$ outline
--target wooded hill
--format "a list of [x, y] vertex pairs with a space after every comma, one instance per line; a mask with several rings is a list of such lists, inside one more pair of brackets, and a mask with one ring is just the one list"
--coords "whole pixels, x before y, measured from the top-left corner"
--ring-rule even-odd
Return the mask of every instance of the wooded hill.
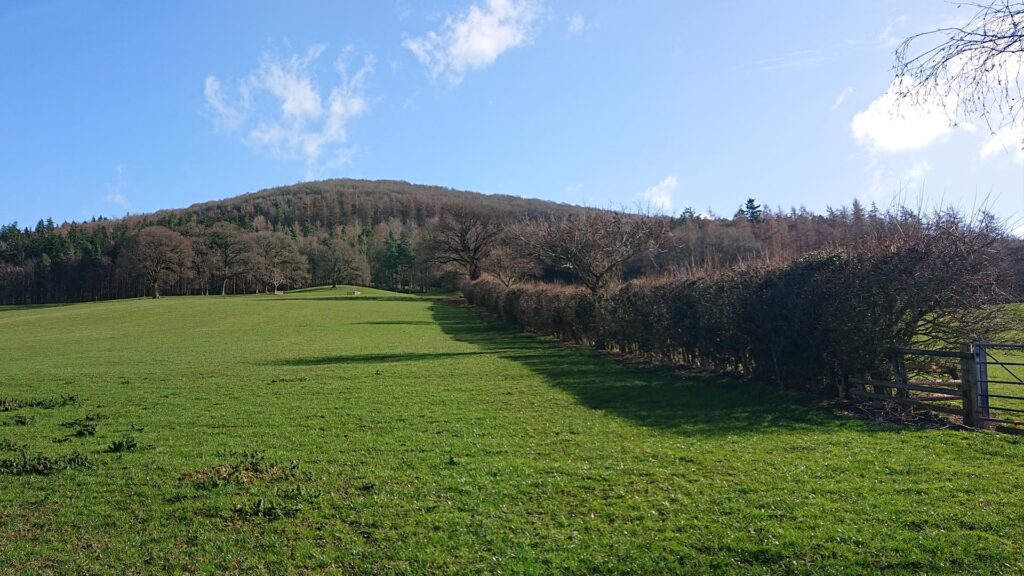
[[[525, 279], [587, 284], [579, 269], [553, 258], [517, 262], [512, 256], [543, 247], [518, 245], [510, 235], [522, 222], [552, 221], [585, 214], [615, 214], [608, 211], [506, 195], [488, 195], [404, 182], [337, 179], [273, 188], [231, 198], [148, 214], [57, 225], [51, 220], [41, 220], [31, 229], [12, 224], [0, 228], [0, 304], [68, 302], [165, 294], [241, 293], [343, 282], [370, 284], [390, 289], [421, 290], [455, 284], [457, 276], [485, 272], [514, 281]], [[732, 268], [741, 263], [785, 262], [822, 248], [857, 244], [860, 240], [920, 220], [920, 216], [901, 210], [883, 211], [854, 204], [817, 215], [802, 209], [769, 209], [737, 197], [738, 212], [729, 217], [705, 217], [688, 208], [676, 217], [637, 217], [659, 223], [661, 237], [655, 247], [626, 254], [602, 280], [619, 280], [651, 275], [670, 275]], [[461, 234], [488, 233], [507, 238], [476, 255], [472, 266], [457, 254], [459, 245], [444, 246], [444, 238], [460, 243], [458, 221], [467, 226]], [[1019, 241], [1003, 240], [1011, 258], [1021, 253]], [[582, 232], [594, 241], [597, 228], [617, 225], [606, 220]], [[153, 248], [169, 253], [153, 262]]]
[[[247, 271], [216, 269], [208, 257], [210, 241], [231, 244], [229, 235], [262, 233], [279, 236], [278, 245], [290, 244], [283, 252], [300, 252], [306, 258], [286, 263], [282, 285], [289, 287], [340, 280], [379, 284], [384, 287], [415, 289], [434, 281], [415, 256], [414, 246], [422, 240], [422, 232], [447, 205], [470, 204], [488, 212], [518, 218], [570, 212], [579, 208], [541, 200], [458, 191], [442, 187], [415, 185], [404, 182], [336, 179], [273, 188], [226, 199], [117, 219], [96, 218], [89, 222], [56, 224], [50, 219], [40, 220], [33, 229], [13, 223], [0, 228], [0, 303], [11, 304], [66, 302], [143, 296], [150, 288], [138, 270], [128, 270], [125, 250], [130, 236], [146, 227], [163, 226], [192, 240], [193, 263], [188, 269], [165, 275], [165, 294], [209, 293], [213, 286], [231, 294], [261, 290], [270, 283], [256, 258], [246, 258]], [[336, 272], [324, 269], [323, 248], [335, 246], [348, 253], [344, 278], [334, 278]], [[209, 233], [216, 227], [215, 239]]]

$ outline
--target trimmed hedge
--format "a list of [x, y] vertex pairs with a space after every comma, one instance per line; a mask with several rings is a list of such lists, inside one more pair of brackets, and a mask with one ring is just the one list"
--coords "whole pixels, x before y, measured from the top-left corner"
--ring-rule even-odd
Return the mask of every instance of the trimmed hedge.
[[907, 236], [867, 242], [856, 248], [815, 253], [784, 265], [747, 267], [688, 277], [636, 280], [599, 294], [577, 286], [531, 283], [508, 287], [485, 277], [461, 286], [468, 303], [482, 307], [519, 329], [649, 359], [728, 371], [795, 387], [832, 389], [843, 375], [876, 375], [888, 371], [887, 349], [897, 345], [953, 346], [973, 335], [998, 331], [998, 318], [990, 305], [1006, 300], [999, 286], [998, 250], [993, 248], [993, 236], [966, 228], [942, 229], [937, 221], [930, 230]]

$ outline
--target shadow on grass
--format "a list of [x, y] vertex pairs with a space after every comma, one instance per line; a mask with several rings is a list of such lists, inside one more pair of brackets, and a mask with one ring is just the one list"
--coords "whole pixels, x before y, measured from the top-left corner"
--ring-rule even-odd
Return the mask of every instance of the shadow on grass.
[[422, 353], [368, 354], [346, 355], [326, 356], [302, 358], [293, 358], [269, 362], [270, 365], [283, 366], [308, 366], [341, 365], [373, 364], [438, 360], [464, 356], [475, 356], [489, 353], [484, 351], [477, 352], [452, 352]]
[[352, 323], [351, 325], [362, 325], [385, 326], [405, 325], [414, 326], [434, 326], [436, 323], [432, 321], [419, 321], [411, 320], [407, 321], [403, 320], [398, 320], [396, 321], [369, 321]]
[[433, 316], [444, 332], [456, 340], [478, 346], [481, 350], [522, 364], [546, 380], [550, 385], [573, 394], [582, 405], [627, 419], [640, 425], [679, 433], [726, 434], [758, 433], [816, 427], [826, 422], [837, 423], [837, 418], [817, 404], [763, 385], [704, 374], [676, 375], [660, 369], [650, 370], [619, 365], [613, 359], [593, 351], [570, 348], [543, 338], [519, 333], [486, 320], [473, 310], [436, 302], [432, 307]]
[[288, 295], [265, 299], [261, 301], [268, 302], [293, 301], [303, 301], [334, 302], [341, 301], [348, 302], [375, 301], [419, 302], [421, 298], [414, 296], [403, 296], [399, 295], [395, 296], [354, 296], [350, 295], [346, 296], [327, 296], [319, 297], [297, 296], [289, 296]]
[[0, 312], [11, 311], [40, 309], [69, 306], [76, 303], [49, 303], [47, 304], [35, 304], [13, 305], [0, 305]]

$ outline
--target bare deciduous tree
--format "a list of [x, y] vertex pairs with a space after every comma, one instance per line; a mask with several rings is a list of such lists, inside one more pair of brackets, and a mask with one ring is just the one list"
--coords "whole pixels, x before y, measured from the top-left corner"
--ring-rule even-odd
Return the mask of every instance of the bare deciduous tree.
[[153, 291], [152, 298], [160, 298], [160, 285], [171, 283], [181, 277], [189, 275], [193, 254], [190, 242], [180, 234], [162, 226], [151, 226], [141, 230], [130, 237], [123, 255], [123, 264], [129, 270], [143, 277]]
[[261, 232], [254, 235], [257, 255], [259, 259], [259, 274], [264, 283], [276, 293], [281, 285], [288, 284], [299, 284], [308, 279], [307, 260], [300, 255], [292, 238], [282, 233]]
[[437, 224], [430, 230], [426, 245], [431, 255], [431, 261], [441, 265], [456, 265], [463, 269], [471, 281], [479, 278], [484, 263], [505, 228], [505, 223], [493, 213], [463, 205], [453, 205], [442, 213]]
[[337, 288], [338, 284], [360, 279], [363, 275], [363, 270], [366, 266], [365, 259], [345, 238], [339, 238], [329, 235], [324, 237], [310, 249], [310, 261], [316, 276], [329, 279], [333, 288]]
[[493, 276], [506, 287], [510, 287], [538, 273], [540, 269], [535, 258], [531, 257], [528, 247], [512, 235], [504, 235], [498, 245], [492, 250], [485, 260], [483, 266], [484, 270]]
[[225, 296], [228, 282], [251, 272], [254, 266], [253, 246], [249, 238], [236, 226], [227, 222], [217, 222], [208, 230], [206, 239], [215, 277], [219, 279], [221, 284], [220, 294]]
[[1008, 0], [997, 0], [987, 4], [965, 4], [978, 10], [964, 25], [946, 27], [910, 36], [899, 45], [895, 54], [896, 94], [900, 102], [942, 104], [953, 121], [978, 118], [984, 120], [991, 130], [1015, 124], [1024, 110], [1020, 77], [1024, 67], [1024, 3]]
[[559, 218], [550, 218], [516, 226], [514, 232], [518, 239], [538, 260], [571, 272], [592, 292], [602, 291], [620, 278], [620, 272], [624, 263], [645, 253], [652, 253], [661, 250], [668, 236], [669, 225], [668, 218], [621, 212], [590, 210]]

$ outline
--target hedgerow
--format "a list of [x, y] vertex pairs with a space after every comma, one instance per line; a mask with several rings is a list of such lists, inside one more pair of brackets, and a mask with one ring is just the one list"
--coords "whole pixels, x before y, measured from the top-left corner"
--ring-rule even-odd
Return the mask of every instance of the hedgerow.
[[579, 286], [529, 282], [509, 287], [486, 276], [461, 286], [468, 303], [484, 308], [519, 329], [651, 360], [709, 368], [802, 388], [832, 389], [842, 376], [879, 374], [888, 370], [887, 351], [896, 346], [950, 347], [971, 338], [992, 337], [1004, 327], [998, 304], [1008, 299], [1000, 279], [1001, 259], [992, 225], [968, 223], [955, 214], [941, 214], [898, 233], [864, 240], [859, 244], [812, 253], [793, 261], [771, 265], [754, 265], [674, 277], [642, 278], [601, 291], [591, 291]]

